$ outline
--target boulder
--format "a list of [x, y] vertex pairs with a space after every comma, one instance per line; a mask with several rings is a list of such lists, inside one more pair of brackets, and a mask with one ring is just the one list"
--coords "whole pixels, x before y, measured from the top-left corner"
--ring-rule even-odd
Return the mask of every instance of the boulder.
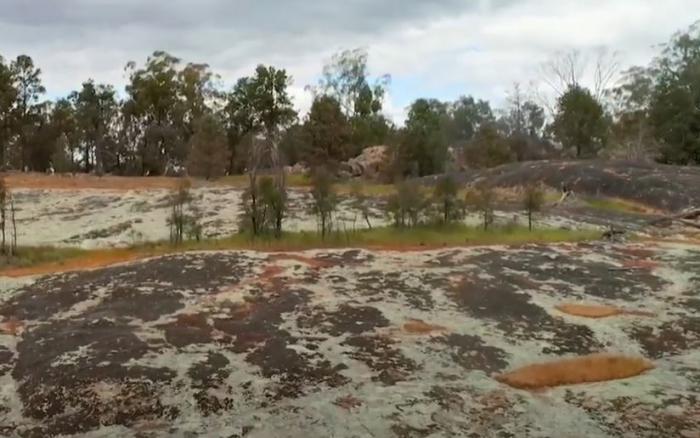
[[389, 150], [388, 146], [380, 145], [369, 147], [364, 149], [360, 155], [347, 161], [340, 166], [343, 171], [353, 177], [358, 177], [375, 178], [382, 174], [390, 161]]

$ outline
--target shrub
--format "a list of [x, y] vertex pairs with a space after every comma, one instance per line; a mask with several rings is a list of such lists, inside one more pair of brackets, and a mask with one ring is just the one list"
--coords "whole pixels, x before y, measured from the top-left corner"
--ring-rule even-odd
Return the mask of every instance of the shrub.
[[386, 209], [387, 213], [393, 221], [396, 227], [413, 227], [420, 224], [426, 204], [426, 200], [420, 187], [417, 183], [409, 181], [404, 181], [396, 184], [396, 193], [389, 198], [387, 204]]
[[442, 177], [438, 180], [434, 190], [434, 200], [437, 204], [437, 208], [440, 214], [441, 220], [445, 225], [453, 221], [464, 219], [464, 205], [458, 196], [459, 187], [454, 178], [448, 175]]
[[493, 211], [495, 200], [495, 193], [491, 188], [485, 187], [480, 187], [480, 188], [468, 191], [465, 197], [465, 203], [478, 211], [482, 218], [482, 222], [484, 230], [488, 230], [489, 226], [494, 222], [494, 211]]
[[544, 191], [538, 186], [533, 184], [527, 187], [523, 195], [523, 207], [525, 210], [528, 217], [528, 222], [529, 230], [533, 231], [533, 215], [537, 212], [541, 211], [544, 203]]
[[277, 180], [271, 177], [262, 177], [259, 183], [259, 191], [265, 219], [262, 223], [266, 232], [272, 231], [277, 238], [281, 237], [282, 231], [282, 225], [286, 211], [286, 204], [287, 200], [286, 191], [284, 188], [284, 184], [280, 184]]
[[334, 190], [332, 177], [328, 171], [324, 168], [319, 168], [314, 171], [312, 178], [312, 195], [313, 199], [312, 212], [316, 216], [322, 238], [324, 238], [331, 232], [333, 225], [333, 214], [337, 208], [338, 202], [338, 198]]
[[171, 213], [166, 222], [170, 230], [170, 242], [176, 245], [181, 244], [185, 238], [200, 240], [202, 233], [202, 228], [200, 222], [201, 215], [199, 210], [192, 203], [192, 196], [190, 191], [191, 185], [190, 180], [184, 179], [179, 182], [177, 187], [173, 192], [171, 196]]
[[359, 212], [366, 223], [369, 230], [371, 230], [372, 226], [370, 220], [370, 208], [369, 197], [366, 195], [364, 187], [361, 182], [357, 181], [353, 181], [351, 188], [351, 192], [352, 202], [353, 208]]

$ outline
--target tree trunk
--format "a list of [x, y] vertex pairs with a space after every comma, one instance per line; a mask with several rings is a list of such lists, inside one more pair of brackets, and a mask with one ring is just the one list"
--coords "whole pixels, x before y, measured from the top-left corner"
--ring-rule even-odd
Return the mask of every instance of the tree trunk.
[[529, 231], [532, 231], [533, 228], [532, 223], [532, 211], [528, 211], [528, 215]]
[[11, 219], [12, 221], [13, 231], [12, 236], [11, 255], [14, 255], [16, 253], [17, 245], [17, 232], [16, 221], [15, 210], [14, 199], [10, 196]]

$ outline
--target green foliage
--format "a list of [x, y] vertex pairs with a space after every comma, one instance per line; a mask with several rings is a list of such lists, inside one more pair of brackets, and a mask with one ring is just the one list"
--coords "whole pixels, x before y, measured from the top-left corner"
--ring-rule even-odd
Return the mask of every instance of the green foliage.
[[436, 100], [418, 99], [410, 107], [405, 129], [400, 141], [398, 157], [400, 173], [416, 176], [421, 176], [439, 173], [444, 170], [447, 156], [448, 142], [445, 127], [445, 123], [447, 119], [447, 108], [445, 104]]
[[395, 227], [401, 228], [408, 227], [414, 227], [420, 224], [423, 218], [425, 209], [427, 205], [427, 201], [418, 183], [411, 181], [403, 181], [396, 184], [396, 192], [387, 199], [386, 208], [386, 212], [393, 222]]
[[609, 131], [609, 121], [601, 104], [586, 88], [575, 85], [569, 88], [558, 100], [557, 113], [552, 127], [555, 137], [566, 149], [575, 149], [577, 157], [594, 157], [607, 144]]
[[459, 186], [452, 176], [447, 175], [438, 179], [437, 183], [434, 188], [433, 199], [440, 213], [441, 220], [445, 224], [463, 219], [465, 215], [465, 210], [463, 202], [459, 198]]
[[700, 21], [687, 31], [676, 34], [664, 48], [663, 52], [654, 62], [652, 68], [654, 75], [654, 89], [651, 105], [650, 117], [656, 136], [662, 144], [660, 161], [667, 163], [680, 164], [700, 164], [700, 92]]
[[110, 136], [110, 127], [117, 113], [116, 93], [112, 85], [96, 84], [91, 80], [83, 83], [81, 91], [72, 93], [69, 98], [75, 109], [73, 114], [77, 130], [76, 140], [82, 149], [84, 171], [89, 172], [94, 169], [100, 175], [107, 169], [115, 166], [115, 151], [109, 150], [112, 143]]
[[379, 113], [382, 108], [383, 101], [390, 78], [388, 74], [376, 79], [373, 84], [369, 83], [370, 79], [367, 64], [368, 55], [366, 50], [358, 48], [353, 50], [346, 50], [334, 55], [330, 61], [324, 66], [322, 76], [317, 87], [312, 90], [318, 95], [327, 95], [335, 98], [340, 104], [347, 117], [352, 118], [356, 116], [364, 117]]
[[282, 226], [286, 211], [287, 196], [285, 186], [279, 182], [276, 178], [268, 177], [261, 177], [259, 184], [259, 190], [263, 211], [263, 222], [265, 231], [270, 230], [274, 233], [275, 237], [279, 238], [282, 233]]
[[541, 210], [545, 201], [545, 194], [542, 188], [539, 186], [533, 184], [528, 186], [523, 193], [522, 205], [528, 217], [528, 227], [531, 232], [533, 229], [533, 215]]
[[486, 168], [498, 166], [510, 162], [515, 161], [515, 155], [511, 150], [509, 141], [497, 130], [495, 124], [485, 124], [479, 128], [474, 137], [465, 147], [464, 152], [466, 164], [470, 167], [475, 168]]
[[450, 143], [463, 143], [471, 141], [482, 126], [488, 124], [493, 124], [495, 121], [495, 117], [488, 101], [481, 100], [477, 100], [470, 96], [462, 96], [456, 101], [448, 106], [449, 117], [446, 121], [446, 128], [448, 139]]
[[482, 224], [485, 231], [494, 223], [494, 207], [496, 200], [495, 192], [490, 187], [482, 186], [476, 189], [471, 189], [466, 192], [465, 197], [465, 204], [469, 207], [479, 212], [482, 219]]
[[214, 177], [223, 176], [229, 163], [229, 156], [230, 152], [228, 148], [226, 136], [222, 125], [218, 119], [212, 115], [206, 115], [201, 117], [195, 125], [195, 130], [189, 142], [189, 154], [187, 162], [188, 175], [203, 177], [207, 180]]
[[[198, 223], [198, 216], [189, 211], [192, 200], [192, 196], [190, 191], [191, 185], [189, 180], [184, 179], [180, 181], [177, 187], [171, 195], [171, 213], [165, 221], [170, 231], [170, 240], [171, 244], [178, 245], [182, 244], [186, 236], [190, 236], [201, 237], [201, 228]], [[199, 232], [194, 232], [191, 230], [199, 230]]]
[[251, 174], [249, 186], [243, 194], [242, 201], [243, 207], [239, 222], [239, 228], [241, 232], [250, 232], [253, 236], [272, 235], [279, 238], [282, 234], [287, 205], [287, 195], [285, 186], [276, 178], [269, 176], [257, 177]]
[[310, 110], [307, 120], [303, 125], [307, 141], [307, 146], [304, 152], [304, 161], [313, 167], [326, 166], [333, 168], [341, 162], [349, 158], [351, 134], [351, 127], [346, 117], [343, 113], [339, 102], [332, 96], [322, 95], [315, 98]]
[[324, 168], [317, 168], [312, 177], [312, 188], [311, 192], [313, 200], [312, 207], [312, 213], [316, 216], [322, 238], [324, 238], [333, 230], [333, 215], [337, 208], [339, 201], [333, 186], [333, 180], [329, 172]]

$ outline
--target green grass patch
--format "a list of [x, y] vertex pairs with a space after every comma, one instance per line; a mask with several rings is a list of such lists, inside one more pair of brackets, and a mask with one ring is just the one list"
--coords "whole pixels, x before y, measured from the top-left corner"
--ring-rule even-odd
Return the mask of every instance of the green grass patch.
[[[523, 226], [494, 227], [488, 230], [459, 224], [445, 226], [422, 226], [404, 229], [389, 227], [376, 228], [371, 230], [343, 231], [334, 232], [324, 238], [317, 233], [308, 231], [283, 233], [280, 239], [269, 236], [253, 237], [248, 234], [238, 234], [224, 239], [191, 241], [175, 246], [167, 242], [152, 242], [133, 246], [129, 248], [89, 250], [45, 247], [21, 248], [16, 258], [4, 261], [0, 268], [10, 269], [17, 268], [41, 268], [34, 273], [44, 273], [85, 268], [93, 268], [141, 258], [191, 251], [237, 250], [278, 251], [300, 251], [312, 249], [337, 248], [356, 248], [402, 250], [415, 250], [448, 247], [487, 245], [518, 245], [530, 243], [548, 243], [589, 241], [600, 238], [600, 232], [593, 230], [569, 230], [545, 228], [530, 231]], [[20, 275], [34, 275], [31, 273], [21, 273]]]
[[89, 251], [77, 248], [47, 247], [19, 247], [14, 255], [10, 257], [4, 255], [0, 255], [0, 268], [9, 267], [27, 267], [41, 264], [54, 263], [78, 257], [89, 253]]
[[595, 209], [619, 213], [646, 214], [650, 212], [649, 208], [641, 204], [621, 199], [613, 198], [586, 198], [585, 201], [588, 206]]
[[198, 242], [187, 242], [177, 247], [163, 243], [144, 246], [158, 252], [169, 248], [183, 251], [194, 250], [215, 250], [242, 249], [269, 251], [303, 250], [321, 248], [366, 247], [370, 248], [392, 247], [430, 247], [472, 245], [513, 245], [529, 243], [546, 243], [587, 241], [599, 238], [601, 233], [596, 230], [569, 230], [546, 228], [529, 231], [527, 227], [516, 226], [494, 227], [488, 230], [459, 224], [444, 226], [421, 226], [410, 228], [381, 227], [370, 230], [342, 231], [333, 232], [323, 238], [316, 232], [307, 231], [283, 233], [282, 237], [262, 236], [254, 237], [248, 234], [238, 234], [225, 239], [209, 240]]

